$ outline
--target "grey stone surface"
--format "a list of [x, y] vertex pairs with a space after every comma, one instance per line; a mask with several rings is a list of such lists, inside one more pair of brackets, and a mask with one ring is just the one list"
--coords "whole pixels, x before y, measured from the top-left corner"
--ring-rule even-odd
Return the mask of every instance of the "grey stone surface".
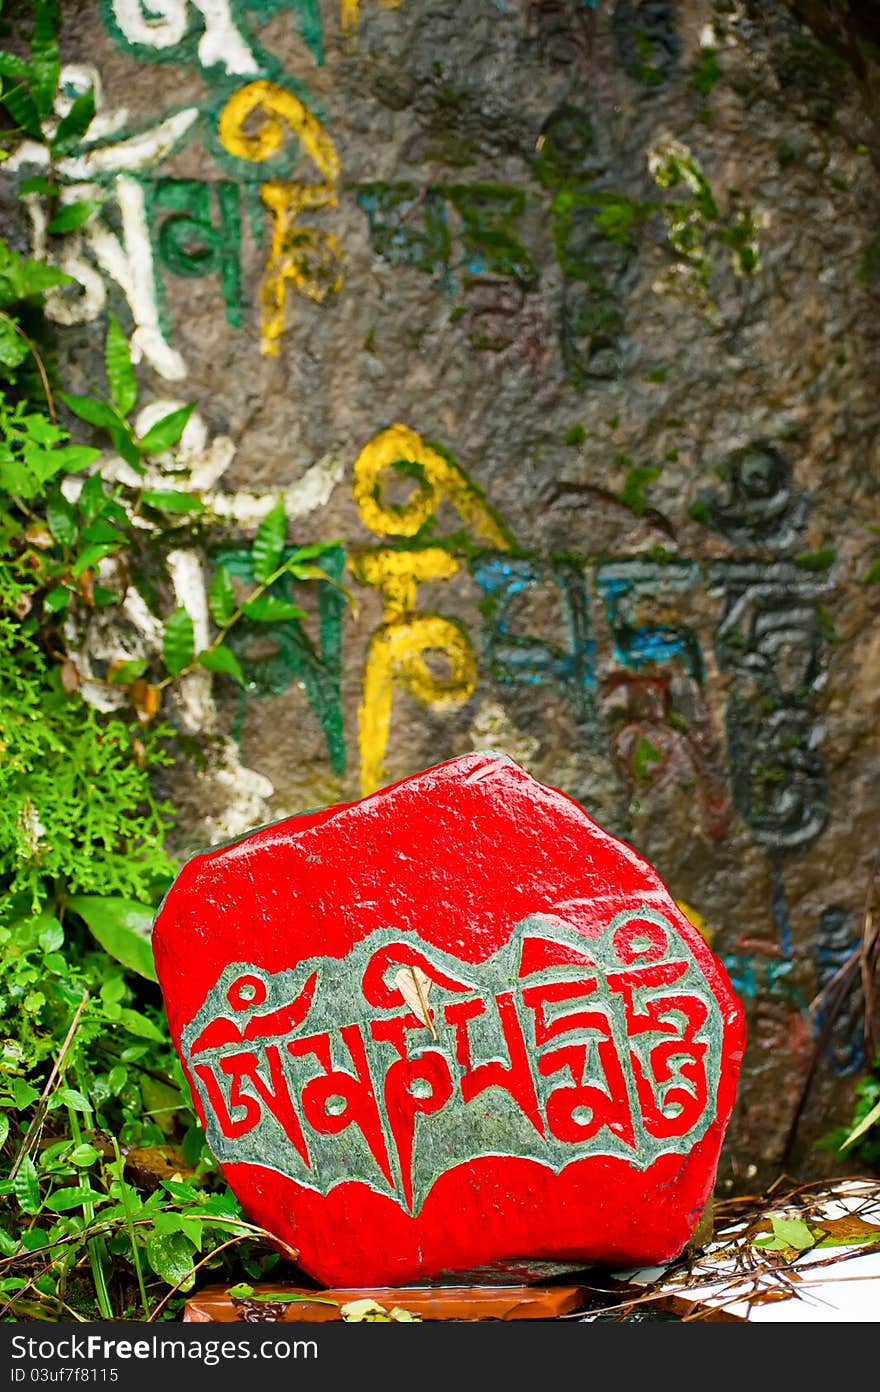
[[[234, 757], [224, 786], [181, 765], [172, 783], [182, 809], [177, 848], [191, 851], [226, 829], [359, 795], [370, 713], [362, 710], [371, 643], [382, 621], [381, 597], [354, 574], [357, 549], [445, 547], [458, 573], [418, 586], [415, 610], [451, 618], [476, 661], [475, 690], [452, 707], [417, 700], [397, 671], [381, 777], [387, 782], [476, 746], [503, 748], [651, 859], [675, 895], [697, 910], [748, 1006], [750, 1043], [721, 1178], [736, 1189], [774, 1173], [815, 1042], [818, 1016], [807, 1008], [859, 934], [874, 861], [880, 785], [878, 585], [864, 582], [880, 550], [878, 471], [877, 131], [851, 68], [780, 4], [459, 0], [362, 1], [351, 33], [341, 32], [339, 5], [259, 3], [229, 9], [254, 61], [236, 75], [199, 59], [200, 9], [178, 4], [189, 37], [166, 53], [130, 42], [137, 4], [69, 5], [64, 54], [100, 69], [107, 111], [125, 108], [125, 132], [192, 104], [202, 115], [175, 153], [141, 170], [169, 344], [186, 369], [176, 381], [143, 363], [143, 398], [197, 399], [209, 441], [226, 436], [235, 452], [219, 484], [225, 492], [288, 490], [324, 459], [330, 497], [289, 523], [292, 542], [342, 538], [357, 612], [345, 609], [339, 650], [345, 770], [332, 766], [326, 738], [277, 633], [254, 650], [252, 688], [243, 710], [230, 682], [214, 679], [213, 743], [235, 731], [243, 767], [260, 775], [246, 797]], [[272, 225], [258, 197], [264, 166], [222, 155], [217, 114], [228, 96], [258, 79], [294, 92], [320, 119], [340, 158], [335, 205], [300, 214], [299, 223], [336, 236], [343, 284], [318, 302], [287, 286], [285, 327], [274, 356], [261, 353], [259, 294]], [[447, 450], [509, 528], [511, 555], [498, 554], [448, 499], [418, 537], [381, 538], [366, 525], [353, 497], [354, 460], [377, 433], [398, 421]], [[184, 277], [169, 267], [161, 188], [168, 179], [204, 181], [218, 220], [218, 180], [239, 191], [241, 326], [229, 324], [219, 273]], [[852, 1001], [819, 1065], [791, 1167], [815, 1174], [835, 1162], [812, 1143], [848, 1114], [850, 1085], [860, 1068], [858, 1002]], [[103, 308], [86, 322], [58, 328], [69, 389], [84, 390], [97, 370], [105, 323]], [[281, 183], [322, 179], [283, 126]], [[505, 607], [486, 587], [516, 563], [533, 581]], [[605, 603], [638, 581], [633, 608], [614, 639]], [[254, 528], [220, 519], [212, 545], [248, 544]], [[322, 19], [324, 54], [320, 66], [300, 33], [308, 17]], [[104, 272], [108, 302], [131, 331], [131, 302]], [[514, 244], [486, 228], [486, 208], [505, 205]], [[417, 482], [401, 476], [386, 495], [402, 505]], [[398, 198], [385, 226], [365, 205]], [[109, 228], [119, 185], [105, 175]], [[588, 612], [590, 635], [571, 636]], [[223, 798], [241, 815], [223, 820]], [[238, 263], [235, 235], [223, 254]]]

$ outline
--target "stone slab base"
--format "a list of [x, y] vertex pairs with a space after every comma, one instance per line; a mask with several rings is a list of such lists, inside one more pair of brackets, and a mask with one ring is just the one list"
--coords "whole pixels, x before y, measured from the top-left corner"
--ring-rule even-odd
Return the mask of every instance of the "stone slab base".
[[[587, 1292], [580, 1286], [416, 1286], [395, 1288], [310, 1290], [292, 1285], [278, 1284], [254, 1289], [256, 1298], [235, 1299], [221, 1286], [207, 1287], [185, 1301], [184, 1322], [322, 1322], [343, 1320], [343, 1307], [354, 1302], [372, 1301], [390, 1313], [394, 1309], [405, 1311], [424, 1320], [502, 1320], [551, 1319], [576, 1311], [585, 1303]], [[278, 1300], [265, 1298], [278, 1293]]]

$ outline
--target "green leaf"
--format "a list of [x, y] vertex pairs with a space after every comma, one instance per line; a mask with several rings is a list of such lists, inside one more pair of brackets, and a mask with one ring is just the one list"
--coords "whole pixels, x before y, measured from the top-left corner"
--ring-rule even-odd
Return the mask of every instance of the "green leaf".
[[77, 537], [77, 528], [76, 515], [72, 506], [60, 491], [55, 491], [47, 501], [47, 521], [52, 534], [61, 545], [69, 547], [74, 545]]
[[241, 1282], [227, 1289], [226, 1294], [234, 1299], [248, 1299], [254, 1295], [254, 1287], [247, 1283]]
[[154, 424], [138, 442], [138, 447], [143, 454], [154, 454], [170, 448], [179, 441], [191, 414], [195, 408], [194, 402], [169, 413]]
[[111, 684], [126, 685], [143, 675], [148, 666], [148, 661], [144, 659], [131, 659], [120, 663], [107, 673]]
[[182, 1181], [162, 1180], [162, 1187], [174, 1198], [180, 1202], [196, 1203], [199, 1199], [199, 1192], [192, 1186]]
[[310, 563], [299, 563], [292, 560], [285, 563], [285, 570], [298, 580], [324, 580], [334, 583], [321, 566]]
[[198, 1252], [202, 1252], [202, 1246], [204, 1222], [201, 1218], [193, 1215], [182, 1215], [181, 1220], [181, 1230]]
[[159, 1028], [146, 1016], [130, 1008], [123, 1008], [120, 1013], [119, 1022], [128, 1032], [138, 1037], [161, 1043], [165, 1043], [165, 1037]]
[[89, 476], [85, 482], [78, 498], [78, 506], [83, 519], [88, 523], [93, 522], [103, 511], [107, 502], [102, 476], [98, 472]]
[[105, 347], [105, 369], [112, 399], [121, 416], [126, 416], [131, 411], [137, 400], [138, 391], [128, 341], [115, 316], [111, 311], [108, 317], [108, 326]]
[[119, 543], [101, 543], [87, 546], [77, 559], [71, 568], [71, 573], [76, 579], [87, 570], [93, 568], [102, 559], [117, 549]]
[[297, 564], [301, 562], [314, 559], [329, 551], [340, 547], [344, 544], [341, 538], [328, 541], [311, 543], [295, 549], [289, 558], [288, 564]]
[[816, 1236], [802, 1219], [782, 1219], [774, 1216], [771, 1220], [775, 1235], [799, 1251], [806, 1250], [815, 1244]]
[[12, 1080], [11, 1087], [16, 1110], [25, 1110], [38, 1100], [40, 1095], [39, 1091], [31, 1086], [24, 1078], [16, 1077]]
[[107, 1195], [87, 1185], [77, 1185], [56, 1190], [44, 1200], [43, 1209], [53, 1212], [68, 1212], [89, 1203], [99, 1203], [106, 1199]]
[[168, 670], [173, 676], [177, 675], [192, 662], [194, 655], [195, 638], [192, 620], [184, 606], [178, 606], [168, 619], [163, 634], [163, 657]]
[[211, 582], [208, 598], [208, 605], [211, 616], [218, 627], [223, 628], [227, 626], [234, 614], [236, 606], [235, 595], [233, 587], [228, 571], [221, 564], [215, 572]]
[[52, 184], [45, 176], [37, 175], [23, 181], [19, 189], [20, 196], [24, 197], [31, 194], [38, 194], [50, 197], [57, 196], [59, 191], [56, 185]]
[[51, 144], [52, 153], [57, 157], [71, 153], [76, 149], [91, 123], [95, 113], [95, 96], [93, 87], [76, 98], [67, 114], [61, 120]]
[[221, 646], [216, 648], [203, 651], [198, 656], [198, 662], [202, 667], [211, 672], [228, 674], [232, 676], [244, 687], [245, 679], [239, 660], [229, 648]]
[[27, 77], [29, 73], [29, 66], [24, 60], [13, 54], [5, 52], [0, 52], [0, 75], [11, 77]]
[[278, 568], [282, 558], [286, 539], [286, 512], [283, 498], [280, 498], [260, 524], [251, 551], [254, 578], [260, 584], [264, 583]]
[[0, 320], [0, 364], [12, 369], [19, 365], [30, 352], [27, 340], [23, 335], [18, 333], [12, 324], [4, 320]]
[[[4, 1145], [9, 1134], [10, 1124], [8, 1113], [4, 1111], [0, 1113], [0, 1146]], [[3, 1246], [3, 1230], [0, 1228], [0, 1251], [4, 1255], [9, 1255], [9, 1251], [4, 1251]]]
[[45, 119], [52, 110], [60, 69], [60, 59], [57, 32], [52, 10], [46, 0], [38, 0], [31, 44], [31, 58], [32, 92], [40, 117]]
[[0, 303], [8, 304], [39, 295], [52, 286], [74, 282], [73, 278], [44, 261], [23, 257], [13, 251], [0, 238]]
[[38, 1176], [31, 1156], [27, 1155], [22, 1159], [12, 1184], [12, 1191], [22, 1212], [28, 1215], [35, 1215], [40, 1209], [40, 1193]]
[[53, 1107], [65, 1106], [78, 1113], [87, 1114], [92, 1110], [88, 1100], [80, 1090], [67, 1087], [62, 1087], [57, 1090], [52, 1099]]
[[182, 1216], [176, 1212], [158, 1212], [153, 1219], [155, 1232], [163, 1236], [169, 1235], [183, 1231], [182, 1226]]
[[152, 909], [138, 902], [121, 898], [96, 896], [73, 896], [68, 902], [69, 907], [83, 918], [93, 935], [109, 955], [129, 969], [150, 980], [157, 981], [150, 938], [154, 914]]
[[104, 516], [100, 516], [82, 531], [82, 540], [87, 543], [109, 543], [116, 544], [122, 539], [120, 534]]
[[97, 426], [109, 427], [118, 425], [118, 416], [108, 404], [91, 397], [61, 392], [61, 398], [73, 414], [90, 424]]
[[87, 199], [74, 201], [60, 206], [57, 212], [48, 224], [46, 231], [54, 235], [61, 235], [71, 232], [82, 225], [98, 210], [102, 207], [102, 200], [96, 199]]
[[71, 591], [62, 586], [56, 586], [47, 593], [44, 600], [44, 613], [51, 614], [59, 612], [67, 606], [71, 598]]
[[88, 1143], [80, 1143], [67, 1155], [66, 1159], [72, 1164], [78, 1167], [84, 1168], [91, 1165], [99, 1159], [99, 1152], [95, 1147]]
[[160, 490], [150, 489], [143, 492], [142, 499], [144, 503], [161, 511], [174, 514], [182, 514], [190, 512], [204, 510], [205, 505], [202, 500], [189, 493], [173, 490]]
[[114, 446], [125, 462], [139, 474], [143, 474], [145, 470], [132, 427], [126, 421], [116, 420], [113, 425], [108, 427], [108, 432]]
[[290, 601], [284, 600], [272, 595], [264, 594], [246, 602], [243, 606], [243, 612], [250, 618], [259, 622], [280, 622], [307, 617], [305, 611]]
[[[96, 462], [100, 457], [101, 451], [95, 447], [78, 445], [59, 446], [50, 452], [52, 456], [52, 463], [51, 474], [57, 473], [62, 469], [66, 472], [71, 473], [78, 472]], [[44, 477], [50, 476], [44, 470]]]
[[148, 1238], [146, 1246], [147, 1258], [154, 1273], [173, 1287], [178, 1286], [183, 1292], [191, 1289], [195, 1279], [193, 1268], [193, 1248], [188, 1239], [181, 1233], [161, 1234], [153, 1230]]
[[60, 922], [52, 916], [45, 924], [39, 933], [38, 940], [40, 946], [44, 952], [55, 952], [64, 942], [64, 931]]
[[17, 125], [27, 134], [39, 142], [43, 143], [43, 136], [40, 116], [31, 92], [23, 80], [3, 90], [1, 100]]
[[115, 1065], [109, 1072], [107, 1076], [108, 1085], [114, 1096], [118, 1096], [126, 1084], [128, 1079], [128, 1070], [120, 1065]]
[[880, 1100], [876, 1103], [846, 1137], [838, 1149], [843, 1150], [859, 1139], [872, 1127], [876, 1124], [880, 1124]]
[[872, 561], [863, 579], [863, 583], [868, 584], [872, 584], [880, 581], [880, 556]]

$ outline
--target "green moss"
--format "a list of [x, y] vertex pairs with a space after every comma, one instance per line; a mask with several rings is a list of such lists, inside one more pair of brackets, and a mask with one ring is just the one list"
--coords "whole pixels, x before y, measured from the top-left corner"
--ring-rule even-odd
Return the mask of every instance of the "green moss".
[[710, 516], [710, 512], [708, 506], [704, 500], [698, 498], [691, 502], [687, 509], [687, 515], [693, 520], [704, 525], [708, 523]]
[[868, 584], [880, 583], [880, 557], [876, 557], [872, 562], [861, 583]]
[[814, 552], [800, 554], [794, 557], [794, 564], [800, 568], [808, 571], [815, 572], [826, 570], [830, 568], [836, 560], [837, 554], [835, 549], [827, 547]]
[[856, 280], [862, 283], [873, 283], [880, 280], [880, 236], [877, 236], [866, 246]]
[[724, 75], [717, 61], [716, 50], [711, 46], [702, 46], [700, 50], [700, 60], [693, 72], [691, 80], [691, 87], [703, 97], [708, 96], [716, 84]]
[[643, 735], [639, 740], [634, 751], [632, 759], [632, 773], [637, 782], [647, 782], [651, 776], [651, 765], [662, 759], [662, 753]]
[[634, 229], [646, 220], [659, 206], [653, 202], [642, 202], [614, 192], [604, 192], [594, 195], [594, 201], [599, 205], [594, 217], [595, 226], [611, 241], [632, 246]]
[[[663, 470], [650, 466], [631, 466], [628, 471], [618, 500], [637, 516], [642, 516], [647, 508], [646, 488], [660, 476]], [[617, 455], [616, 463], [626, 462], [632, 464], [626, 455]]]
[[576, 423], [567, 430], [564, 437], [564, 441], [566, 445], [575, 446], [579, 446], [585, 442], [587, 432], [582, 423]]
[[832, 643], [837, 640], [837, 634], [834, 619], [831, 613], [825, 606], [819, 605], [816, 609], [816, 613], [823, 635], [828, 642]]
[[636, 27], [633, 31], [633, 37], [635, 52], [635, 60], [631, 69], [632, 75], [646, 86], [655, 87], [663, 84], [665, 76], [662, 70], [654, 64], [653, 60], [655, 55], [654, 45], [649, 35]]

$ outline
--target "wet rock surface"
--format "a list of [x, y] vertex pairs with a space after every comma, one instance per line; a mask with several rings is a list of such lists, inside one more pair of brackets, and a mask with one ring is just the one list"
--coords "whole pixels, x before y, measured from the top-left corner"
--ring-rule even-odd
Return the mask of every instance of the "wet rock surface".
[[[152, 16], [131, 0], [70, 7], [64, 47], [71, 92], [100, 75], [103, 156], [65, 175], [72, 199], [91, 181], [105, 202], [95, 226], [51, 243], [51, 254], [86, 266], [87, 294], [57, 310], [59, 349], [72, 392], [98, 379], [106, 310], [112, 307], [140, 347], [143, 400], [197, 400], [203, 430], [191, 450], [222, 496], [287, 492], [291, 542], [340, 538], [336, 572], [357, 599], [357, 612], [329, 586], [301, 588], [309, 620], [240, 634], [248, 687], [243, 699], [223, 676], [204, 682], [176, 717], [192, 735], [194, 760], [174, 771], [181, 853], [280, 817], [346, 799], [478, 746], [504, 749], [645, 855], [709, 937], [748, 1008], [749, 1045], [720, 1175], [736, 1189], [775, 1175], [823, 1018], [810, 1004], [858, 941], [873, 863], [879, 779], [878, 495], [877, 129], [867, 52], [823, 30], [812, 5], [746, 4], [459, 0], [220, 6], [209, 15], [183, 0]], [[856, 985], [821, 1056], [789, 1167], [813, 1173], [836, 1162], [813, 1143], [849, 1112], [850, 1084], [864, 1064]], [[186, 580], [158, 571], [160, 606], [195, 602], [220, 557], [247, 549], [255, 525], [232, 503], [191, 546], [202, 564]]]

